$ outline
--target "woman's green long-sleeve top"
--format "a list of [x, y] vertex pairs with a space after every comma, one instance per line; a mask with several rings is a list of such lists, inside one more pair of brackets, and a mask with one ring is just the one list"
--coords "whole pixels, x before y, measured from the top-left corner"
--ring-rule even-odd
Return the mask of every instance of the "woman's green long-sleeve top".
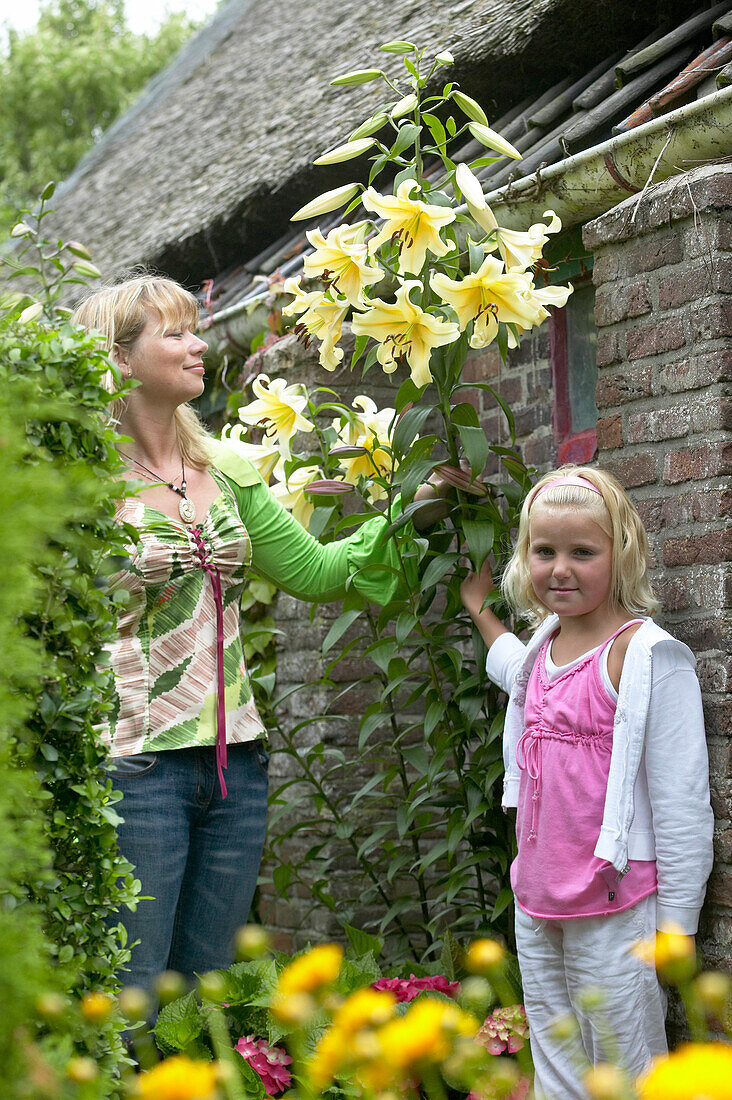
[[254, 467], [225, 445], [217, 444], [210, 472], [222, 490], [204, 517], [189, 527], [134, 498], [125, 498], [118, 506], [117, 519], [135, 526], [141, 537], [112, 584], [126, 588], [130, 597], [120, 617], [118, 637], [110, 649], [115, 681], [115, 701], [108, 727], [102, 733], [114, 757], [217, 743], [217, 702], [220, 668], [222, 664], [227, 743], [245, 742], [261, 736], [265, 730], [257, 712], [244, 659], [240, 628], [240, 601], [249, 565], [279, 588], [299, 598], [320, 602], [344, 597], [348, 578], [366, 599], [385, 604], [400, 590], [402, 573], [393, 539], [384, 537], [387, 520], [378, 516], [364, 524], [351, 536], [324, 546], [311, 537], [275, 499]]

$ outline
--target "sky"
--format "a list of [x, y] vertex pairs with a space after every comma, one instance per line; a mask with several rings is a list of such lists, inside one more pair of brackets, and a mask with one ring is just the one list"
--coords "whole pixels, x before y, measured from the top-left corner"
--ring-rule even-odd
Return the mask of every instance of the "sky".
[[[126, 0], [125, 6], [130, 27], [135, 33], [150, 33], [156, 31], [167, 14], [172, 11], [185, 11], [190, 17], [203, 20], [210, 16], [216, 8], [217, 0]], [[0, 0], [0, 27], [10, 26], [20, 31], [32, 29], [37, 21], [39, 6], [38, 0]]]

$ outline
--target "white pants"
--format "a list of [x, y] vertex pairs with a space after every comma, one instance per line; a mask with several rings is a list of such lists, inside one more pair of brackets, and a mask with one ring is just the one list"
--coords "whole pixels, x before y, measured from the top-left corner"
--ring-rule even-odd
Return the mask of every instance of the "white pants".
[[[530, 1035], [530, 1044], [536, 1072], [536, 1095], [539, 1100], [588, 1100], [581, 1080], [588, 1067], [602, 1061], [619, 1061], [632, 1078], [646, 1069], [653, 1056], [667, 1052], [665, 1025], [665, 996], [653, 969], [628, 952], [635, 941], [655, 937], [656, 899], [655, 893], [625, 911], [608, 916], [584, 918], [540, 920], [528, 916], [516, 904], [516, 936]], [[558, 1017], [574, 1016], [580, 1028], [578, 1037], [558, 1041], [552, 1034], [552, 1022]], [[603, 990], [604, 1006], [589, 1013], [581, 1007], [581, 993], [590, 988]], [[612, 1050], [612, 1038], [618, 1047]]]

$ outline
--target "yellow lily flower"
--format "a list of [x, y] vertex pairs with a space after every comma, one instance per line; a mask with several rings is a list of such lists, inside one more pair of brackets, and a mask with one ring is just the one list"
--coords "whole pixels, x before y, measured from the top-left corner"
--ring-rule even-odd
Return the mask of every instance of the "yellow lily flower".
[[442, 273], [434, 273], [429, 281], [432, 289], [453, 308], [458, 316], [461, 329], [465, 329], [471, 320], [475, 321], [470, 343], [473, 348], [481, 348], [490, 343], [497, 335], [499, 322], [516, 324], [523, 329], [536, 325], [546, 314], [539, 302], [532, 298], [532, 283], [528, 274], [515, 272], [505, 273], [503, 263], [488, 255], [479, 270], [466, 276], [461, 280], [454, 280]]
[[267, 484], [275, 468], [283, 462], [283, 456], [276, 440], [265, 439], [263, 443], [254, 443], [241, 438], [246, 428], [241, 424], [236, 425], [227, 425], [222, 432], [222, 438], [235, 452], [248, 461], [255, 467]]
[[494, 251], [498, 249], [508, 272], [523, 272], [541, 258], [543, 248], [548, 240], [548, 234], [558, 233], [562, 227], [561, 221], [552, 209], [545, 211], [544, 216], [550, 219], [548, 224], [541, 222], [532, 224], [526, 232], [505, 229], [499, 225], [490, 207], [485, 201], [481, 185], [466, 163], [460, 163], [456, 171], [456, 184], [462, 193], [471, 215], [478, 225], [493, 236], [492, 242], [483, 245], [486, 251]]
[[316, 251], [304, 258], [303, 268], [306, 276], [321, 278], [355, 306], [363, 306], [363, 288], [384, 279], [384, 272], [381, 268], [368, 266], [368, 251], [364, 240], [367, 227], [366, 221], [353, 226], [342, 225], [332, 230], [325, 238], [319, 228], [305, 234]]
[[369, 241], [369, 249], [372, 253], [384, 242], [397, 238], [400, 243], [399, 263], [402, 271], [417, 275], [424, 265], [427, 249], [436, 257], [441, 257], [452, 251], [453, 245], [443, 241], [439, 234], [441, 228], [455, 220], [455, 214], [452, 208], [428, 204], [410, 196], [418, 186], [416, 180], [405, 180], [398, 187], [396, 196], [383, 196], [369, 186], [361, 198], [365, 208], [374, 212], [384, 219], [385, 224], [381, 231]]
[[[346, 481], [355, 484], [360, 476], [371, 480], [377, 472], [388, 477], [395, 467], [393, 456], [380, 445], [390, 445], [392, 429], [396, 414], [393, 408], [379, 409], [368, 396], [360, 395], [354, 398], [353, 405], [362, 410], [362, 415], [358, 415], [351, 421], [342, 424], [338, 418], [333, 421], [333, 426], [336, 430], [341, 444], [363, 448], [365, 453], [351, 457], [338, 459]], [[386, 492], [382, 486], [376, 483], [369, 486], [368, 495], [372, 502], [386, 498]]]
[[406, 356], [414, 383], [421, 388], [433, 379], [428, 366], [432, 349], [452, 342], [460, 336], [460, 327], [453, 322], [447, 322], [413, 304], [409, 297], [410, 292], [416, 288], [422, 290], [421, 284], [415, 280], [403, 282], [396, 294], [396, 302], [388, 303], [378, 299], [372, 299], [372, 308], [366, 312], [354, 314], [352, 322], [353, 332], [357, 335], [367, 335], [378, 341], [377, 357], [385, 373], [390, 374], [397, 368], [397, 359]]
[[305, 494], [304, 490], [305, 486], [322, 475], [320, 470], [311, 466], [298, 468], [285, 478], [284, 470], [275, 470], [275, 475], [283, 478], [271, 486], [270, 490], [275, 497], [294, 517], [304, 528], [308, 528], [309, 521], [315, 506]]
[[276, 438], [283, 457], [290, 458], [290, 440], [297, 431], [308, 432], [313, 431], [313, 424], [300, 414], [306, 406], [308, 399], [303, 387], [298, 385], [288, 386], [285, 380], [281, 378], [270, 381], [268, 375], [260, 374], [251, 384], [257, 399], [238, 411], [239, 419], [246, 424], [264, 424], [266, 436]]
[[311, 337], [317, 337], [321, 342], [319, 357], [320, 364], [329, 371], [336, 370], [343, 358], [343, 350], [335, 346], [341, 338], [343, 320], [351, 306], [347, 298], [339, 298], [333, 299], [319, 292], [303, 292], [297, 279], [287, 279], [283, 291], [295, 295], [295, 300], [282, 309], [284, 315], [301, 315], [293, 331], [307, 343]]

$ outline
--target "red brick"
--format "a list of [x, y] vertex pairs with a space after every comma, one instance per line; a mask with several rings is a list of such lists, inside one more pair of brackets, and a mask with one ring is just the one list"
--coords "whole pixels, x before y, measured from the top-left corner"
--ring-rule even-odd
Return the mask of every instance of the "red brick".
[[622, 420], [620, 415], [618, 414], [612, 416], [599, 418], [596, 426], [598, 449], [602, 451], [622, 447], [623, 443], [623, 437]]
[[700, 480], [715, 476], [721, 476], [732, 472], [732, 443], [721, 441], [716, 443], [669, 453], [665, 457], [663, 479], [668, 484], [674, 484], [685, 481]]
[[682, 359], [664, 366], [660, 372], [660, 379], [664, 387], [671, 392], [679, 392], [704, 387], [717, 382], [732, 379], [732, 350], [725, 347], [702, 355], [687, 359]]
[[524, 404], [523, 383], [523, 378], [520, 376], [503, 378], [496, 387], [497, 390], [509, 405]]
[[551, 406], [541, 402], [537, 402], [514, 411], [516, 436], [522, 437], [551, 422], [552, 414]]
[[529, 465], [535, 466], [541, 470], [546, 467], [556, 465], [556, 449], [553, 436], [548, 435], [541, 437], [535, 437], [526, 441], [522, 447], [524, 461]]
[[[694, 653], [699, 654], [708, 651], [717, 651], [726, 652], [729, 643], [730, 623], [729, 617], [713, 616], [708, 615], [703, 618], [686, 618], [673, 624], [672, 633], [691, 648]], [[724, 702], [732, 709], [732, 699], [728, 699]]]
[[670, 612], [685, 610], [689, 607], [689, 601], [687, 584], [683, 577], [673, 577], [658, 581], [654, 580], [653, 587], [656, 595], [665, 611]]
[[692, 330], [696, 340], [712, 340], [732, 336], [732, 299], [727, 301], [711, 302], [692, 312]]
[[637, 502], [638, 511], [648, 531], [658, 531], [665, 527], [675, 528], [688, 523], [706, 523], [732, 515], [732, 490], [723, 488], [694, 489], [669, 496], [648, 498]]
[[707, 887], [706, 897], [708, 902], [713, 902], [728, 907], [732, 907], [732, 873], [727, 872], [715, 871], [710, 878]]
[[630, 318], [634, 318], [650, 312], [651, 304], [645, 282], [614, 285], [599, 288], [596, 295], [594, 313], [596, 325], [601, 328]]
[[709, 532], [704, 534], [666, 540], [663, 547], [663, 563], [668, 566], [688, 565], [697, 563], [702, 564], [713, 564], [732, 560], [732, 529]]
[[676, 350], [684, 345], [686, 341], [681, 320], [676, 318], [653, 322], [649, 324], [632, 328], [626, 333], [626, 343], [627, 357], [631, 361]]
[[657, 476], [655, 455], [647, 453], [640, 453], [633, 455], [628, 455], [621, 458], [610, 460], [603, 456], [601, 466], [617, 477], [623, 486], [627, 488], [636, 487], [654, 482]]
[[715, 288], [711, 272], [708, 267], [692, 268], [681, 266], [662, 276], [659, 281], [659, 309], [673, 309], [712, 294]]
[[597, 332], [596, 355], [596, 363], [599, 368], [607, 366], [622, 359], [622, 354], [619, 345], [617, 332], [611, 330]]
[[680, 262], [683, 257], [680, 235], [675, 231], [666, 235], [652, 234], [642, 239], [635, 245], [629, 248], [624, 258], [626, 269], [629, 274], [652, 271], [662, 267], [667, 267]]
[[469, 354], [464, 367], [462, 375], [463, 380], [467, 382], [482, 381], [488, 381], [499, 376], [502, 366], [502, 361], [498, 350], [486, 350], [474, 351]]
[[688, 434], [690, 425], [690, 416], [688, 408], [683, 406], [647, 411], [629, 416], [626, 434], [628, 443], [654, 442], [681, 437]]
[[601, 373], [599, 377], [596, 389], [596, 402], [598, 409], [602, 409], [626, 404], [651, 395], [652, 389], [652, 373], [649, 365], [631, 370], [625, 371], [607, 376]]
[[711, 264], [715, 263], [720, 253], [732, 251], [732, 222], [712, 215], [695, 224], [691, 223], [686, 227], [684, 253], [686, 257], [691, 258], [701, 257]]
[[598, 287], [606, 283], [616, 280], [621, 273], [618, 253], [619, 249], [610, 247], [599, 251], [594, 260], [593, 271], [593, 284]]

